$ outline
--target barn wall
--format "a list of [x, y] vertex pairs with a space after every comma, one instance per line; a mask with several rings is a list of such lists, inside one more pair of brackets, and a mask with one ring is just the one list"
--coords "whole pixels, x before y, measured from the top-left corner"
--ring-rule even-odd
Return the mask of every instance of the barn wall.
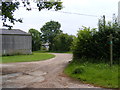
[[28, 36], [22, 35], [2, 35], [2, 55], [6, 55], [21, 54], [31, 54], [32, 52], [31, 50], [32, 48], [31, 42], [32, 44], [31, 40], [32, 42], [31, 38], [32, 40], [31, 36], [26, 35]]

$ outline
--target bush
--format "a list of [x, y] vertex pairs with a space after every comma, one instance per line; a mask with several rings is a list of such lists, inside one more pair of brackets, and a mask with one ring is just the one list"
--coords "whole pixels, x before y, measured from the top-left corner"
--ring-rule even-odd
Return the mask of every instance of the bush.
[[63, 33], [59, 35], [54, 38], [54, 41], [52, 49], [54, 51], [70, 51], [71, 50], [71, 46], [74, 38], [74, 36], [66, 34], [64, 34]]
[[73, 54], [74, 58], [83, 58], [81, 57], [88, 58], [95, 58], [92, 60], [97, 60], [95, 59], [100, 60], [109, 61], [110, 53], [110, 46], [109, 35], [112, 34], [113, 36], [113, 57], [116, 61], [113, 62], [118, 62], [118, 61], [120, 57], [120, 48], [119, 50], [120, 42], [120, 31], [119, 33], [120, 28], [110, 28], [106, 27], [105, 30], [97, 31], [95, 30], [97, 29], [92, 29], [84, 27], [83, 28], [83, 29], [78, 31], [77, 37], [72, 48], [73, 50]]

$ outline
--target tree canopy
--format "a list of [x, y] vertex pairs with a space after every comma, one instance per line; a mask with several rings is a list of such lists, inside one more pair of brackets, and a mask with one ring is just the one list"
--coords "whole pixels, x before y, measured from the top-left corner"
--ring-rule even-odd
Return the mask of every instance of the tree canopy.
[[40, 29], [42, 33], [42, 39], [44, 43], [49, 43], [49, 50], [52, 50], [53, 43], [53, 39], [58, 35], [61, 34], [62, 31], [60, 29], [61, 26], [59, 22], [53, 21], [49, 21], [51, 22], [48, 22]]
[[[4, 2], [6, 1], [2, 2], [2, 8], [0, 5], [0, 9], [2, 13], [1, 13], [3, 24], [3, 26], [9, 27], [10, 30], [13, 26], [8, 24], [7, 21], [8, 21], [13, 24], [15, 24], [15, 22], [21, 22], [22, 24], [22, 19], [17, 19], [14, 17], [14, 13], [18, 8], [19, 10], [20, 5], [20, 1], [18, 0], [13, 1], [11, 0], [11, 3], [10, 1], [8, 2]], [[51, 0], [53, 1], [49, 0], [33, 0], [34, 3], [36, 3], [36, 7], [37, 5], [39, 11], [41, 11], [43, 9], [48, 9], [46, 10], [54, 9], [55, 11], [60, 10], [64, 7], [62, 7], [62, 2], [61, 2], [58, 0], [57, 1]], [[32, 9], [30, 6], [31, 3], [30, 0], [22, 0], [22, 2], [23, 6], [27, 9], [25, 10], [29, 10], [28, 11]]]
[[41, 41], [41, 34], [38, 30], [34, 29], [30, 29], [29, 32], [31, 34], [32, 38], [32, 51], [35, 51], [40, 50], [42, 42]]

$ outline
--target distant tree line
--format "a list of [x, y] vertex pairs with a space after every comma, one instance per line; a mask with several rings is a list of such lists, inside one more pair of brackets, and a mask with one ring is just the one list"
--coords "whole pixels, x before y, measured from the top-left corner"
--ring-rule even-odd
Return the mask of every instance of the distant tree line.
[[47, 42], [49, 46], [49, 51], [56, 51], [60, 52], [58, 51], [63, 52], [72, 50], [71, 49], [72, 43], [75, 36], [66, 34], [61, 30], [60, 29], [61, 26], [59, 22], [53, 21], [52, 21], [45, 23], [41, 29], [40, 27], [40, 33], [38, 30], [32, 29], [29, 30], [29, 33], [31, 33], [32, 39], [32, 50], [34, 51], [41, 50], [42, 45], [45, 45]]
[[[73, 50], [73, 54], [74, 58], [78, 58], [80, 61], [80, 58], [92, 58], [93, 62], [94, 60], [98, 60], [102, 61], [102, 60], [107, 62], [109, 60], [110, 54], [110, 44], [113, 43], [113, 54], [114, 62], [118, 62], [118, 61], [120, 58], [120, 47], [119, 49], [120, 45], [120, 27], [118, 25], [116, 17], [115, 19], [114, 17], [113, 22], [108, 22], [108, 24], [105, 20], [105, 16], [103, 16], [100, 20], [99, 18], [98, 26], [98, 30], [94, 29], [96, 28], [89, 29], [91, 28], [84, 27], [78, 31], [77, 36], [73, 43], [72, 50]], [[111, 33], [113, 37], [113, 42], [110, 42], [109, 37]]]

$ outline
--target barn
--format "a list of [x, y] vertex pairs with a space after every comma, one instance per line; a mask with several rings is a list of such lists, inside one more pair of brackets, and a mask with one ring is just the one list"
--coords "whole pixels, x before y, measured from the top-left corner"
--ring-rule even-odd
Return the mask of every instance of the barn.
[[0, 29], [0, 36], [2, 39], [1, 38], [2, 42], [1, 45], [2, 45], [0, 49], [0, 56], [4, 55], [8, 55], [21, 54], [32, 54], [32, 50], [31, 52], [32, 48], [32, 39], [31, 34], [30, 34], [18, 29], [14, 29], [10, 30], [6, 29]]

